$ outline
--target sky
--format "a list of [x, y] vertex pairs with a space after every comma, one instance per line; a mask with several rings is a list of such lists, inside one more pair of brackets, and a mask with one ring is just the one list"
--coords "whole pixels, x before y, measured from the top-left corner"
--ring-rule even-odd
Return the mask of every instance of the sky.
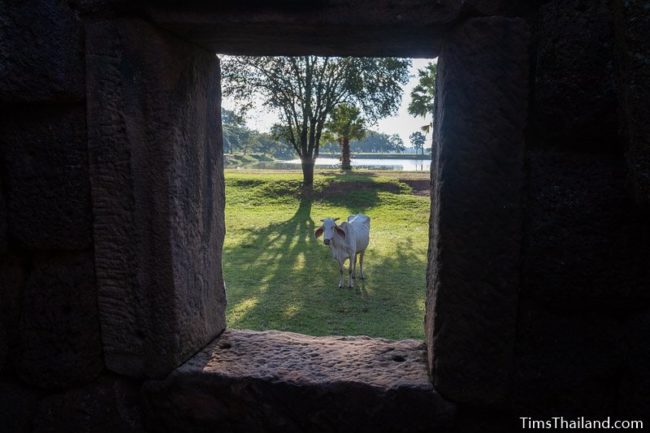
[[[424, 68], [432, 59], [412, 59], [412, 66], [409, 72], [410, 78], [409, 82], [403, 86], [403, 93], [400, 107], [397, 115], [379, 120], [376, 125], [368, 125], [368, 129], [388, 134], [399, 134], [405, 145], [410, 148], [409, 135], [413, 132], [420, 131], [421, 126], [431, 122], [431, 118], [413, 117], [408, 114], [407, 108], [410, 101], [410, 92], [417, 83], [417, 71]], [[246, 120], [249, 128], [267, 132], [273, 124], [278, 122], [278, 117], [276, 113], [266, 110], [257, 108], [249, 111]], [[236, 109], [236, 104], [234, 99], [224, 97], [222, 104], [224, 108], [231, 110]], [[430, 146], [431, 133], [427, 134], [427, 143], [425, 147]]]

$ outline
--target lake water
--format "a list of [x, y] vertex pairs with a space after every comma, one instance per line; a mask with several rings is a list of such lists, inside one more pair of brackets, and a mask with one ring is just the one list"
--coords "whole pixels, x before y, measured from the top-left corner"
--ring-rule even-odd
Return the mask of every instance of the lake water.
[[[430, 171], [431, 160], [429, 159], [418, 160], [414, 159], [379, 159], [353, 158], [350, 163], [354, 167], [374, 169], [387, 169], [407, 171]], [[316, 166], [323, 167], [330, 167], [335, 168], [340, 167], [340, 161], [336, 158], [319, 158], [316, 161]], [[283, 161], [290, 164], [299, 164], [302, 162], [298, 159], [288, 161]]]

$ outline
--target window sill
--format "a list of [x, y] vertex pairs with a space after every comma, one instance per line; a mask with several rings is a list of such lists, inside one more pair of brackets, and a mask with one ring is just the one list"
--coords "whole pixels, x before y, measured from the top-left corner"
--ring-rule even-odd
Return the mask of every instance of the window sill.
[[248, 432], [267, 431], [352, 432], [356, 431], [391, 432], [431, 432], [448, 426], [456, 409], [434, 390], [426, 371], [426, 350], [423, 343], [415, 340], [389, 340], [364, 337], [317, 337], [285, 332], [228, 330], [162, 381], [148, 381], [144, 388], [152, 426], [158, 431], [234, 431]]

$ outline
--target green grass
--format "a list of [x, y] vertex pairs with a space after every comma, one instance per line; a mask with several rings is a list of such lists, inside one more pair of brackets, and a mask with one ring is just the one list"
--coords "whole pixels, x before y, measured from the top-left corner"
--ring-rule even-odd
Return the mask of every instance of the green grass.
[[[428, 238], [429, 197], [413, 195], [409, 186], [399, 180], [422, 178], [422, 174], [371, 173], [347, 174], [324, 172], [316, 175], [313, 195], [309, 198], [302, 197], [300, 172], [240, 171], [226, 170], [226, 236], [223, 259], [228, 299], [227, 320], [230, 328], [265, 330], [274, 329], [317, 335], [364, 335], [397, 339], [408, 338], [422, 339], [425, 295], [425, 275]], [[338, 288], [338, 266], [321, 239], [315, 239], [313, 233], [324, 217], [345, 217], [360, 212], [371, 216], [371, 238], [365, 261], [366, 281], [358, 279], [355, 288]]]

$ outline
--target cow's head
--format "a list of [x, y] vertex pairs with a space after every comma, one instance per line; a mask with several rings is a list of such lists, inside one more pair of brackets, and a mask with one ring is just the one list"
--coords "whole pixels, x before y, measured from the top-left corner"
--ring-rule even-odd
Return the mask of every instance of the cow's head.
[[317, 238], [322, 235], [324, 235], [323, 238], [325, 245], [329, 245], [332, 239], [337, 232], [341, 237], [345, 238], [345, 231], [336, 225], [336, 221], [340, 218], [326, 218], [321, 220], [322, 226], [318, 228], [315, 232], [315, 237]]

